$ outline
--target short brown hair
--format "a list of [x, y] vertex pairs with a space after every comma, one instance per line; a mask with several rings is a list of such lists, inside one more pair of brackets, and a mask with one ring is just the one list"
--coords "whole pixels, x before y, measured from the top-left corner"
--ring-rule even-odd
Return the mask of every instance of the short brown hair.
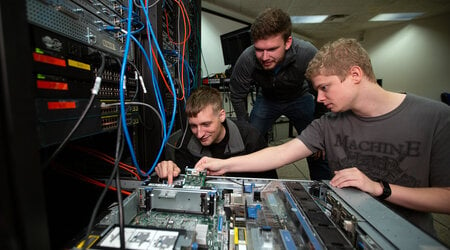
[[219, 113], [219, 111], [223, 109], [223, 104], [222, 97], [220, 93], [217, 89], [211, 87], [205, 86], [200, 86], [192, 92], [186, 103], [186, 107], [185, 110], [187, 117], [194, 117], [208, 105], [212, 105], [214, 113]]
[[342, 38], [328, 43], [323, 46], [309, 63], [305, 76], [310, 79], [318, 75], [323, 75], [327, 76], [332, 75], [336, 75], [343, 81], [349, 72], [352, 66], [359, 66], [370, 81], [376, 82], [375, 74], [374, 74], [370, 58], [367, 52], [356, 39]]
[[292, 31], [292, 25], [291, 20], [289, 15], [280, 9], [272, 8], [268, 8], [257, 16], [254, 22], [251, 27], [251, 34], [253, 42], [270, 37], [275, 35], [282, 34], [284, 41], [287, 41]]

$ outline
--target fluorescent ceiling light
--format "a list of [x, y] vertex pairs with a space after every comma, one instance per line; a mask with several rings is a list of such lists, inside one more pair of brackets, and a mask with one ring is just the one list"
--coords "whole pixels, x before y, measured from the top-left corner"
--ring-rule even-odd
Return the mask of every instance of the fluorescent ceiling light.
[[328, 16], [329, 15], [310, 15], [306, 16], [291, 16], [291, 22], [294, 23], [320, 23], [324, 21]]
[[423, 14], [422, 12], [413, 12], [409, 13], [388, 13], [380, 14], [376, 16], [369, 20], [370, 21], [407, 21], [415, 18]]

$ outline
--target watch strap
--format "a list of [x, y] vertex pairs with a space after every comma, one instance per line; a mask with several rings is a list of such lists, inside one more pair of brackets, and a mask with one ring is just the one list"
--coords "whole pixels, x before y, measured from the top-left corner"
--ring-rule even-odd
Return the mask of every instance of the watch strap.
[[383, 188], [383, 190], [382, 194], [376, 197], [377, 199], [382, 200], [383, 200], [387, 198], [391, 195], [391, 189], [389, 183], [383, 180], [378, 181], [380, 182]]

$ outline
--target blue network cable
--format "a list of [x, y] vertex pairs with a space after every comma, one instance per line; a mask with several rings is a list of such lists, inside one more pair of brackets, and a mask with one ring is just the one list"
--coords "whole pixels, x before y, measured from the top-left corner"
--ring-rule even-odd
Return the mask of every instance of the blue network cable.
[[[166, 135], [170, 135], [173, 128], [173, 126], [175, 119], [177, 102], [175, 94], [176, 93], [175, 88], [175, 86], [171, 77], [170, 72], [167, 66], [166, 62], [159, 46], [157, 42], [157, 40], [153, 31], [150, 27], [152, 27], [150, 21], [150, 19], [148, 15], [148, 9], [146, 4], [146, 8], [142, 8], [146, 18], [147, 28], [147, 30], [151, 32], [149, 32], [154, 43], [158, 53], [160, 56], [165, 70], [168, 76], [170, 82], [171, 90], [172, 88], [172, 93], [174, 93], [173, 105], [173, 109], [174, 111], [171, 118], [169, 128], [164, 134], [163, 138], [162, 145], [166, 144], [169, 137], [169, 136]], [[149, 169], [148, 174], [150, 174], [154, 169], [162, 152], [163, 148], [163, 146], [161, 146], [158, 156], [150, 170]], [[140, 0], [142, 6], [144, 6], [144, 3]]]
[[[129, 51], [130, 42], [131, 38], [139, 47], [142, 51], [149, 66], [152, 77], [153, 87], [158, 105], [159, 111], [162, 115], [163, 125], [163, 138], [161, 146], [157, 156], [151, 168], [146, 174], [147, 177], [152, 173], [162, 153], [165, 144], [166, 144], [173, 127], [176, 112], [175, 112], [177, 104], [176, 96], [174, 95], [173, 108], [174, 112], [172, 114], [170, 122], [169, 129], [166, 128], [166, 122], [164, 106], [156, 76], [153, 71], [152, 65], [153, 65], [151, 57], [149, 57], [140, 43], [132, 34], [138, 32], [143, 29], [143, 24], [139, 30], [132, 31], [131, 28], [132, 23], [137, 23], [131, 18], [135, 16], [132, 12], [132, 8], [123, 8], [128, 10], [127, 27], [124, 53], [120, 76], [120, 91], [119, 93], [120, 99], [121, 121], [123, 125], [123, 132], [129, 148], [132, 160], [140, 175], [142, 171], [138, 164], [127, 126], [126, 119], [124, 92], [124, 81], [125, 69]], [[143, 11], [146, 17], [147, 29], [149, 32], [160, 57], [169, 80], [172, 91], [175, 94], [175, 87], [169, 70], [162, 54], [153, 30], [150, 28], [151, 26], [150, 20], [148, 16], [148, 9], [144, 7]], [[132, 0], [129, 0], [127, 5], [132, 6]], [[193, 73], [189, 67], [189, 72]], [[149, 39], [150, 47], [151, 49], [151, 44]], [[142, 0], [141, 1], [141, 5], [143, 6]]]
[[150, 71], [152, 75], [153, 88], [156, 95], [159, 111], [161, 114], [163, 125], [163, 129], [165, 133], [166, 129], [165, 125], [166, 121], [164, 109], [164, 104], [159, 90], [159, 86], [157, 81], [157, 77], [154, 75], [152, 59], [148, 55], [140, 42], [132, 35], [131, 37], [136, 44], [138, 45], [142, 52], [145, 58], [150, 69]]
[[[123, 89], [124, 84], [123, 80], [124, 80], [125, 71], [129, 50], [131, 34], [131, 16], [132, 18], [131, 8], [128, 8], [128, 17], [127, 28], [123, 60], [121, 67], [120, 78], [120, 82], [119, 93], [120, 101], [121, 121], [123, 126], [123, 130], [124, 136], [127, 142], [133, 162], [137, 169], [139, 174], [142, 174], [138, 163], [136, 157], [134, 150], [128, 130], [127, 126], [126, 117], [125, 107], [124, 92], [124, 87]], [[132, 6], [133, 3], [132, 0], [128, 0], [128, 6]]]

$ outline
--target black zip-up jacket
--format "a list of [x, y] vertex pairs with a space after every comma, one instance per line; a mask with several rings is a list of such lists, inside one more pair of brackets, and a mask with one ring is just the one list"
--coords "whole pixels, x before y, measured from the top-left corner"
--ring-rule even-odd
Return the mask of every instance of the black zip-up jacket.
[[[223, 159], [226, 159], [235, 156], [243, 155], [251, 153], [267, 147], [267, 144], [256, 128], [252, 127], [247, 122], [239, 121], [233, 121], [227, 118], [223, 124], [227, 130], [225, 138], [218, 144], [214, 144], [208, 147], [204, 147], [192, 133], [189, 128], [181, 148], [175, 151], [175, 162], [181, 170], [181, 174], [185, 172], [185, 167], [187, 166], [191, 168], [199, 161], [201, 157], [206, 156]], [[271, 170], [264, 172], [250, 172], [228, 173], [225, 175], [230, 176], [248, 177], [261, 178], [278, 178], [276, 170]]]
[[297, 38], [293, 38], [291, 47], [286, 51], [285, 58], [277, 68], [277, 70], [264, 70], [261, 66], [255, 55], [255, 50], [253, 45], [247, 48], [240, 56], [237, 61], [230, 79], [231, 102], [236, 113], [238, 120], [248, 120], [247, 101], [247, 97], [252, 85], [253, 84], [260, 88], [264, 97], [273, 101], [290, 101], [303, 95], [309, 91], [309, 84], [305, 77], [305, 72], [309, 62], [316, 54], [317, 50], [311, 43]]

